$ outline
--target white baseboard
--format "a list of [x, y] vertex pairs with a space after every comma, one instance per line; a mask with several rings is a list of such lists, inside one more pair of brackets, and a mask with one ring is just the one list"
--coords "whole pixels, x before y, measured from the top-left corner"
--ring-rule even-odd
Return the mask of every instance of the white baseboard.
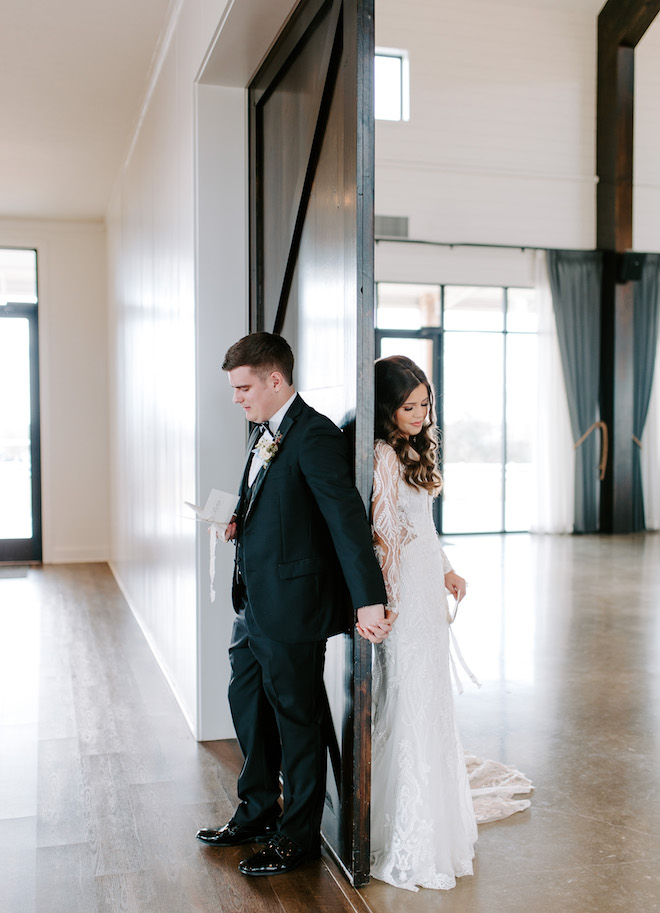
[[107, 546], [103, 545], [91, 546], [56, 547], [44, 549], [43, 564], [50, 564], [109, 562], [109, 551]]
[[163, 661], [157, 646], [148, 629], [144, 626], [143, 622], [135, 608], [128, 592], [117, 570], [112, 561], [108, 559], [108, 565], [144, 637], [169, 687], [194, 738], [199, 741], [199, 737], [197, 733], [195, 723], [191, 718], [186, 708], [176, 685]]

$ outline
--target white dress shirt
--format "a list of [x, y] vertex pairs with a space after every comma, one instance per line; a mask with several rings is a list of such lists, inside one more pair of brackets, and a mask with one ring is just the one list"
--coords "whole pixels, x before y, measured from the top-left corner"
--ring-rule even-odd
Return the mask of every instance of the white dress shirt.
[[[265, 439], [267, 441], [273, 440], [277, 433], [284, 417], [296, 396], [295, 391], [288, 400], [265, 424], [268, 424], [270, 431], [265, 431], [257, 441], [256, 444]], [[265, 464], [258, 455], [253, 450], [248, 477], [248, 487], [251, 487], [259, 471]]]

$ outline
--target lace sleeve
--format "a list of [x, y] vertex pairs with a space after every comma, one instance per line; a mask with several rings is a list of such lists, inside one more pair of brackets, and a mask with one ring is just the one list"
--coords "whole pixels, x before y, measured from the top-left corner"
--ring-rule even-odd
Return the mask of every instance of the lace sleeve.
[[443, 574], [446, 574], [453, 570], [453, 568], [446, 554], [442, 548], [440, 550], [441, 554], [443, 569]]
[[374, 486], [372, 504], [372, 526], [375, 552], [382, 570], [388, 597], [388, 607], [395, 610], [399, 600], [399, 571], [401, 548], [398, 514], [397, 510], [399, 475], [398, 460], [394, 451], [388, 444], [378, 441], [375, 448]]

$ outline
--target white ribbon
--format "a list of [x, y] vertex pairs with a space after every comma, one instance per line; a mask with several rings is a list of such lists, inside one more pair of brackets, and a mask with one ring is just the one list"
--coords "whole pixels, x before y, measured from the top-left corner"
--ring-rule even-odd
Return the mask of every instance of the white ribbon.
[[214, 588], [214, 584], [216, 560], [216, 553], [217, 541], [220, 535], [223, 531], [222, 526], [216, 523], [209, 524], [210, 548], [210, 561], [209, 566], [210, 588], [210, 599], [213, 604], [216, 594]]
[[453, 677], [459, 694], [462, 694], [464, 690], [460, 677], [457, 670], [453, 654], [455, 653], [458, 660], [463, 669], [473, 683], [480, 688], [481, 684], [468, 666], [464, 659], [453, 631], [452, 624], [455, 619], [457, 614], [459, 601], [456, 600], [453, 615], [448, 609], [447, 614], [449, 625], [450, 650], [449, 651], [450, 663]]

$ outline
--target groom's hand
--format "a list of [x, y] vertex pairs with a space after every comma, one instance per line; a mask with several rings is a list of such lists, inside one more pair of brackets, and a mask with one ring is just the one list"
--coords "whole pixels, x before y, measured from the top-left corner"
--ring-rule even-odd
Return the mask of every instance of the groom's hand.
[[381, 643], [390, 634], [392, 627], [392, 620], [386, 616], [385, 610], [382, 603], [358, 608], [357, 613], [357, 618], [356, 629], [361, 636], [373, 643]]

